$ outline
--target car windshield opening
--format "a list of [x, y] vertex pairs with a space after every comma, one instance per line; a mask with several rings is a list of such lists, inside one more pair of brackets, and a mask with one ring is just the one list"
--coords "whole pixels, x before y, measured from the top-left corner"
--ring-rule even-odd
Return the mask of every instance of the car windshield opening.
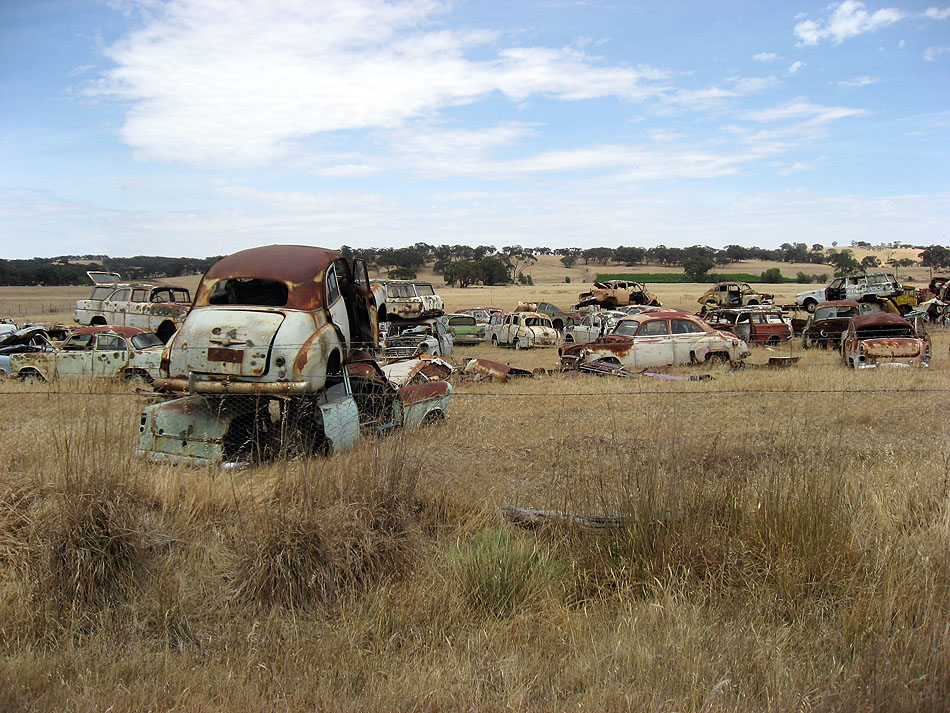
[[428, 284], [416, 284], [416, 290], [419, 295], [433, 295], [435, 294], [434, 290], [432, 286]]
[[131, 343], [133, 348], [141, 350], [163, 345], [161, 340], [155, 333], [144, 333], [131, 337]]
[[229, 304], [240, 305], [273, 306], [277, 307], [286, 306], [289, 292], [287, 285], [281, 282], [254, 278], [232, 278], [225, 280], [221, 280], [213, 285], [209, 298], [209, 304], [216, 305]]
[[412, 285], [398, 284], [388, 286], [387, 293], [388, 297], [399, 298], [410, 298], [415, 296], [415, 292]]

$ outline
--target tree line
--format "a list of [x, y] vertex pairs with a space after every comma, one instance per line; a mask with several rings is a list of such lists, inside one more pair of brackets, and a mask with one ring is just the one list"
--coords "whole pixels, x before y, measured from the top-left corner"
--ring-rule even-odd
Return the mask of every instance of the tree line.
[[[884, 263], [873, 254], [858, 262], [849, 248], [838, 250], [836, 242], [828, 250], [822, 244], [786, 243], [775, 249], [729, 245], [720, 249], [697, 245], [684, 248], [660, 246], [649, 247], [623, 246], [616, 247], [566, 248], [478, 245], [435, 245], [419, 242], [411, 246], [396, 248], [354, 248], [343, 244], [339, 250], [347, 257], [361, 255], [369, 265], [393, 278], [414, 278], [418, 269], [430, 264], [447, 284], [464, 287], [470, 285], [532, 284], [530, 268], [540, 256], [557, 255], [564, 266], [621, 264], [626, 266], [653, 265], [682, 268], [687, 275], [699, 282], [714, 268], [742, 261], [755, 260], [830, 266], [839, 275], [886, 267], [896, 268], [916, 266], [950, 269], [950, 249], [940, 245], [918, 246], [918, 258], [887, 259]], [[0, 260], [0, 285], [89, 285], [86, 270], [113, 271], [130, 280], [165, 278], [204, 273], [220, 256], [197, 258], [149, 256], [114, 258], [104, 255], [67, 255], [51, 258], [34, 258], [27, 260]], [[872, 248], [869, 243], [855, 242], [854, 246]], [[799, 279], [810, 276], [799, 272]]]

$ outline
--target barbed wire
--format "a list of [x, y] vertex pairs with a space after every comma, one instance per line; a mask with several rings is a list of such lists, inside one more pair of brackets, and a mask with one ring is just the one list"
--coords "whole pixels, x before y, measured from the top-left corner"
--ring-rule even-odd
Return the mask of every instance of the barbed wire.
[[[686, 391], [641, 390], [598, 392], [475, 392], [453, 391], [452, 398], [513, 397], [548, 398], [587, 397], [608, 398], [618, 396], [671, 396], [675, 397], [721, 395], [762, 395], [787, 394], [812, 395], [845, 394], [852, 396], [891, 394], [950, 394], [950, 388], [875, 388], [871, 389], [713, 389]], [[0, 396], [22, 396], [26, 395], [57, 396], [136, 397], [168, 399], [178, 397], [174, 394], [139, 392], [131, 392], [36, 390], [24, 391], [0, 391]], [[286, 395], [265, 393], [255, 394], [186, 394], [214, 398], [277, 398]], [[309, 394], [295, 394], [292, 396], [306, 396]], [[311, 395], [320, 395], [320, 391]], [[473, 381], [466, 383], [480, 383]]]

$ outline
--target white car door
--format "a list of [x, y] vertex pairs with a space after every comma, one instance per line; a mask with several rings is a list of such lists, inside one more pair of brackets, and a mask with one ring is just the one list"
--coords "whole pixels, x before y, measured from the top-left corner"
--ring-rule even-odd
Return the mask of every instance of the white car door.
[[339, 328], [343, 336], [344, 343], [349, 347], [351, 340], [350, 327], [347, 309], [341, 294], [338, 277], [336, 273], [335, 266], [331, 265], [327, 270], [326, 275], [326, 293], [328, 309], [332, 322]]
[[635, 337], [633, 350], [635, 369], [640, 370], [670, 365], [674, 362], [673, 343], [669, 330], [669, 323], [665, 320], [658, 320], [654, 319], [642, 323]]
[[670, 321], [672, 334], [671, 338], [673, 350], [673, 364], [689, 364], [692, 360], [692, 355], [697, 339], [704, 331], [700, 326], [688, 320], [680, 320], [674, 319]]

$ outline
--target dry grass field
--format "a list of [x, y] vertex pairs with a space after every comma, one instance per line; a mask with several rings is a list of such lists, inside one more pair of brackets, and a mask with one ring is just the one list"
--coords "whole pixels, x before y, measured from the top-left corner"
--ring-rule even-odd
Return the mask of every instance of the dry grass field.
[[[374, 441], [330, 458], [283, 461], [236, 472], [168, 467], [135, 461], [139, 412], [151, 399], [117, 384], [61, 383], [42, 389], [0, 382], [0, 711], [370, 711], [925, 711], [950, 709], [950, 430], [942, 414], [950, 396], [950, 333], [935, 331], [932, 369], [850, 373], [831, 352], [784, 347], [803, 359], [791, 370], [682, 368], [676, 374], [709, 374], [712, 380], [671, 382], [554, 375], [502, 384], [458, 383], [447, 423]], [[525, 531], [505, 523], [499, 509], [506, 505], [624, 516], [624, 526], [598, 533], [560, 525]], [[472, 288], [443, 291], [449, 308], [543, 298], [567, 307], [579, 286], [551, 284], [528, 288]], [[554, 351], [458, 348], [456, 364], [476, 354], [530, 368], [554, 366]], [[66, 290], [28, 293], [0, 287], [0, 313], [19, 303], [37, 309], [74, 300]], [[702, 289], [697, 285], [656, 285], [664, 303], [691, 308]], [[771, 352], [757, 348], [749, 362], [763, 364]]]

